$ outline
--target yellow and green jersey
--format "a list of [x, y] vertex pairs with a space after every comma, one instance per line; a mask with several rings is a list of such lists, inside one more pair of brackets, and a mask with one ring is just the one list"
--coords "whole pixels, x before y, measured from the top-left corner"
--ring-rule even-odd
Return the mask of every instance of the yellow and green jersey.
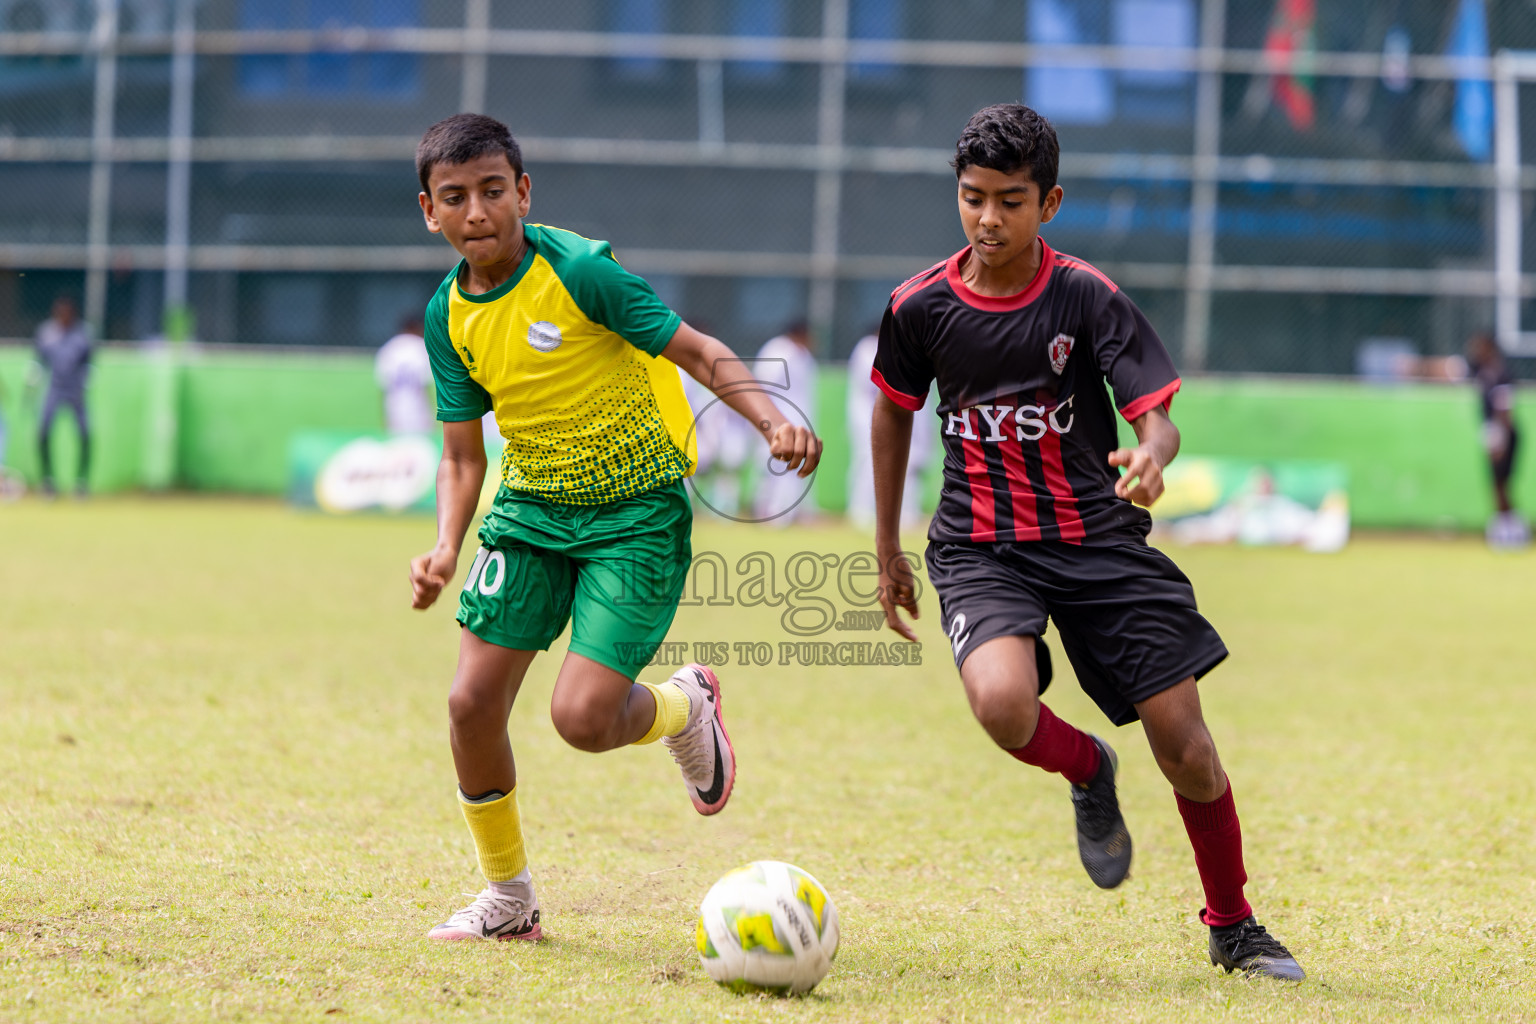
[[691, 417], [677, 366], [659, 356], [681, 322], [645, 281], [619, 265], [608, 244], [548, 226], [527, 224], [527, 254], [511, 278], [488, 294], [469, 295], [458, 284], [463, 262], [442, 283], [426, 309], [425, 336], [435, 380], [440, 421], [467, 421], [492, 410], [506, 443], [502, 464], [503, 483], [511, 489], [566, 504], [593, 505], [617, 501], [691, 475], [696, 459]]

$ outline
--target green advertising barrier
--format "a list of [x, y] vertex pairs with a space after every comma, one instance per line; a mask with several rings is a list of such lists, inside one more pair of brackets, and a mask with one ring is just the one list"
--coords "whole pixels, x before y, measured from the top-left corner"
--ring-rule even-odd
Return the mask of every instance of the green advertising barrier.
[[[1183, 453], [1261, 461], [1322, 460], [1340, 462], [1348, 473], [1351, 516], [1358, 527], [1481, 529], [1493, 511], [1488, 464], [1481, 443], [1478, 397], [1471, 384], [1374, 384], [1353, 381], [1245, 378], [1190, 379], [1172, 405], [1172, 415], [1183, 436]], [[1515, 501], [1529, 515], [1536, 511], [1536, 457], [1517, 470]], [[1517, 400], [1517, 415], [1526, 438], [1536, 438], [1536, 400], [1526, 391]]]
[[429, 512], [435, 508], [435, 475], [441, 453], [441, 438], [412, 435], [380, 437], [332, 432], [306, 432], [293, 435], [289, 447], [290, 485], [288, 495], [291, 504], [340, 514], [364, 511]]
[[182, 356], [182, 347], [160, 346], [144, 355], [145, 387], [144, 429], [141, 463], [141, 483], [147, 490], [160, 491], [173, 487], [177, 479], [177, 454]]
[[1257, 462], [1253, 460], [1186, 455], [1172, 463], [1164, 472], [1165, 492], [1153, 510], [1155, 517], [1169, 520], [1209, 512], [1261, 487], [1273, 493], [1316, 509], [1330, 496], [1347, 494], [1348, 472], [1344, 465], [1334, 462], [1302, 461]]
[[[288, 450], [289, 482], [287, 493], [290, 503], [335, 514], [348, 514], [361, 512], [432, 513], [435, 509], [435, 480], [442, 449], [441, 435], [389, 435], [323, 431], [297, 433], [291, 437]], [[487, 473], [480, 500], [480, 508], [488, 508], [499, 484], [500, 447], [487, 440]]]
[[[169, 375], [159, 350], [109, 345], [97, 358], [88, 399], [94, 434], [90, 487], [97, 492], [153, 487], [165, 481], [180, 488], [278, 496], [287, 494], [289, 440], [304, 431], [374, 433], [382, 429], [381, 400], [372, 375], [372, 352], [344, 353], [185, 346], [174, 351]], [[1173, 416], [1183, 435], [1183, 454], [1266, 461], [1336, 461], [1348, 472], [1351, 514], [1356, 527], [1481, 529], [1492, 510], [1487, 463], [1480, 446], [1477, 396], [1469, 384], [1377, 385], [1334, 379], [1191, 378], [1173, 403]], [[33, 358], [25, 345], [0, 346], [0, 414], [9, 424], [6, 462], [34, 485], [37, 479], [36, 423], [42, 393], [26, 384]], [[821, 509], [837, 512], [845, 505], [848, 447], [844, 399], [847, 383], [840, 366], [825, 366], [820, 376], [816, 425], [827, 446], [814, 491]], [[63, 414], [55, 427], [55, 457], [62, 487], [73, 479], [74, 424]], [[1536, 513], [1536, 448], [1529, 449], [1517, 470], [1514, 499], [1529, 514]], [[1517, 416], [1528, 439], [1536, 439], [1536, 400], [1523, 391], [1517, 400]], [[917, 419], [938, 430], [931, 403]], [[175, 439], [169, 474], [165, 468], [168, 432]], [[930, 474], [930, 496], [938, 483]]]
[[1322, 553], [1340, 550], [1348, 540], [1350, 525], [1347, 469], [1340, 463], [1309, 461], [1259, 461], [1187, 455], [1171, 464], [1164, 473], [1165, 492], [1152, 510], [1156, 528], [1182, 543], [1236, 543], [1248, 545], [1294, 545]]

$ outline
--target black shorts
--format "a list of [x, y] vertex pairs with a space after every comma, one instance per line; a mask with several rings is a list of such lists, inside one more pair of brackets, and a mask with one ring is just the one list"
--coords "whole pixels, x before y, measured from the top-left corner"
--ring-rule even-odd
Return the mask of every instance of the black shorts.
[[1055, 541], [1000, 543], [931, 542], [927, 550], [927, 572], [940, 598], [944, 626], [951, 641], [957, 668], [982, 643], [1001, 636], [1035, 636], [1041, 693], [1050, 682], [1050, 658], [1040, 637], [1050, 616], [1081, 686], [1114, 724], [1123, 725], [1139, 719], [1134, 705], [1192, 676], [1199, 679], [1228, 655], [1215, 629], [1198, 613], [1191, 582], [1165, 554], [1136, 537], [1105, 546], [1084, 546]]

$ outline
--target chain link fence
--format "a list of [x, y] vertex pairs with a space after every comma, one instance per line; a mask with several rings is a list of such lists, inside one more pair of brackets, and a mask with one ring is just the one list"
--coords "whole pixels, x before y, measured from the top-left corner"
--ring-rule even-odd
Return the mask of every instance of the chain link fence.
[[1100, 265], [1144, 307], [1186, 370], [1351, 374], [1364, 347], [1384, 342], [1428, 354], [1458, 352], [1469, 333], [1493, 326], [1502, 295], [1505, 336], [1536, 325], [1532, 208], [1536, 99], [1523, 71], [1498, 93], [1495, 54], [1536, 47], [1536, 3], [1522, 0], [949, 0], [41, 0], [0, 1], [0, 336], [28, 337], [58, 292], [73, 293], [109, 339], [155, 338], [172, 310], [191, 309], [198, 339], [230, 343], [375, 346], [424, 303], [455, 257], [421, 226], [411, 154], [425, 126], [463, 108], [504, 118], [521, 138], [534, 184], [534, 219], [611, 240], [624, 263], [651, 279], [667, 302], [746, 353], [793, 319], [810, 318], [824, 358], [841, 358], [875, 322], [894, 284], [963, 246], [948, 159], [966, 117], [987, 103], [1022, 99], [1054, 119], [1062, 139], [1065, 207], [1045, 232], [1054, 246]]

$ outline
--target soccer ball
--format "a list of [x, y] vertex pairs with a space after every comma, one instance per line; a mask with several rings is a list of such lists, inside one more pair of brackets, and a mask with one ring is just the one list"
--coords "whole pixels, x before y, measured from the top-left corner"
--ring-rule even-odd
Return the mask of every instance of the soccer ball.
[[720, 985], [738, 993], [767, 991], [779, 994], [805, 994], [824, 978], [838, 949], [839, 935], [837, 911], [819, 881], [800, 868], [779, 861], [756, 861], [726, 874], [707, 892], [696, 927], [696, 944], [704, 970]]

